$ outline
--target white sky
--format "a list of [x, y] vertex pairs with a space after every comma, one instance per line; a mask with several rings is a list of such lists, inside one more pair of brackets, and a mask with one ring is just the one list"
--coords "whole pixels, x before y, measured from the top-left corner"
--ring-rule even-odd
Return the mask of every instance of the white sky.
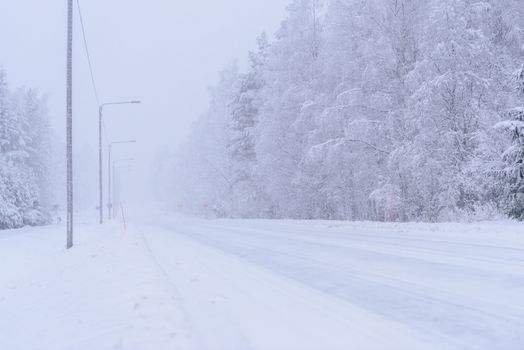
[[[255, 39], [263, 30], [272, 36], [284, 17], [287, 0], [83, 0], [81, 2], [100, 98], [104, 101], [139, 99], [143, 101], [143, 105], [108, 108], [106, 114], [106, 134], [109, 139], [117, 140], [133, 138], [139, 141], [133, 155], [143, 166], [158, 150], [178, 143], [186, 134], [193, 120], [208, 107], [207, 87], [217, 82], [219, 71], [234, 60], [245, 68], [247, 52], [255, 47]], [[0, 0], [0, 64], [6, 69], [11, 86], [27, 85], [49, 94], [49, 103], [55, 127], [62, 128], [65, 122], [65, 68], [66, 0]], [[77, 13], [75, 10], [74, 116], [75, 120], [75, 150], [87, 149], [96, 154], [97, 120], [97, 106], [92, 92]]]
[[[271, 35], [278, 27], [288, 0], [202, 0], [198, 1], [152, 0], [81, 0], [86, 23], [88, 39], [100, 96], [103, 101], [138, 98], [145, 102], [140, 108], [114, 109], [108, 119], [128, 114], [148, 121], [150, 131], [169, 132], [178, 137], [187, 129], [189, 121], [206, 109], [208, 99], [207, 87], [215, 83], [220, 70], [236, 59], [241, 65], [245, 65], [248, 50], [253, 49], [256, 36], [265, 30]], [[65, 61], [65, 0], [17, 0], [0, 2], [1, 19], [0, 24], [0, 63], [7, 71], [12, 86], [23, 85], [39, 88], [41, 92], [49, 93], [52, 113], [62, 123], [64, 99]], [[96, 107], [90, 85], [88, 70], [84, 55], [78, 18], [75, 18], [75, 119], [79, 126], [90, 127], [89, 119], [96, 119]]]

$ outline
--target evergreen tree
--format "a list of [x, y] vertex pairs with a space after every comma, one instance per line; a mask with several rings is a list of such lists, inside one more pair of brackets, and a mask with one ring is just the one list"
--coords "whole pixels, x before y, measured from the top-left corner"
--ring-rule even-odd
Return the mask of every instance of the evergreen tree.
[[[509, 216], [519, 220], [524, 220], [524, 107], [517, 107], [508, 112], [509, 120], [504, 121], [497, 124], [496, 128], [505, 130], [510, 133], [512, 142], [511, 146], [505, 151], [502, 157], [505, 166], [500, 172], [500, 176], [505, 186], [504, 193], [506, 202], [505, 204], [507, 212]], [[520, 96], [524, 98], [524, 67], [517, 72], [518, 91]]]

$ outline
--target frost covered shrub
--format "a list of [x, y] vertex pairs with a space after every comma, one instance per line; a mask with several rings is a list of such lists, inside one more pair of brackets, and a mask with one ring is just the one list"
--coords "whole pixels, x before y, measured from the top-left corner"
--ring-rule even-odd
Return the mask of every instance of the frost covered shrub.
[[17, 228], [23, 226], [23, 221], [21, 215], [16, 207], [5, 202], [0, 203], [0, 230]]
[[40, 226], [47, 225], [51, 223], [51, 219], [50, 215], [41, 208], [37, 206], [36, 208], [32, 208], [28, 209], [23, 212], [23, 221], [24, 225], [33, 226]]

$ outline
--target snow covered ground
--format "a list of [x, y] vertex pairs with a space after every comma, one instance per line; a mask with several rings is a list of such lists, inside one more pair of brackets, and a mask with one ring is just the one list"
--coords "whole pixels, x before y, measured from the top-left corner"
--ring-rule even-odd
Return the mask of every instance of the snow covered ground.
[[245, 220], [202, 220], [163, 213], [147, 218], [135, 216], [126, 232], [118, 222], [102, 227], [83, 225], [77, 229], [75, 249], [65, 252], [63, 227], [53, 227], [0, 232], [0, 349], [156, 349], [298, 349], [418, 349], [522, 350], [524, 346], [524, 227], [519, 223], [501, 222], [470, 224], [402, 224]]

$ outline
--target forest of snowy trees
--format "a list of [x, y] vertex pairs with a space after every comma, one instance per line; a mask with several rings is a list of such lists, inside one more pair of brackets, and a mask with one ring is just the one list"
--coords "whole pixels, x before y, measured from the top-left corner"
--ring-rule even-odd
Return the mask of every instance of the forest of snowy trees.
[[426, 220], [433, 221], [484, 218], [505, 214], [524, 220], [524, 3], [520, 0], [324, 0], [295, 0], [288, 6], [288, 14], [273, 40], [263, 35], [258, 38], [258, 49], [249, 55], [250, 69], [241, 73], [234, 65], [223, 71], [219, 84], [212, 91], [212, 101], [208, 112], [197, 121], [188, 140], [173, 158], [177, 162], [165, 175], [172, 187], [169, 192], [173, 204], [186, 211], [226, 217], [298, 218], [398, 221]]
[[48, 117], [45, 99], [33, 90], [25, 88], [11, 90], [8, 85], [5, 72], [0, 69], [0, 229], [16, 228], [28, 225], [42, 225], [48, 223], [50, 219], [49, 212], [54, 195], [51, 190], [52, 182], [50, 168], [53, 161], [56, 144], [48, 124]]

